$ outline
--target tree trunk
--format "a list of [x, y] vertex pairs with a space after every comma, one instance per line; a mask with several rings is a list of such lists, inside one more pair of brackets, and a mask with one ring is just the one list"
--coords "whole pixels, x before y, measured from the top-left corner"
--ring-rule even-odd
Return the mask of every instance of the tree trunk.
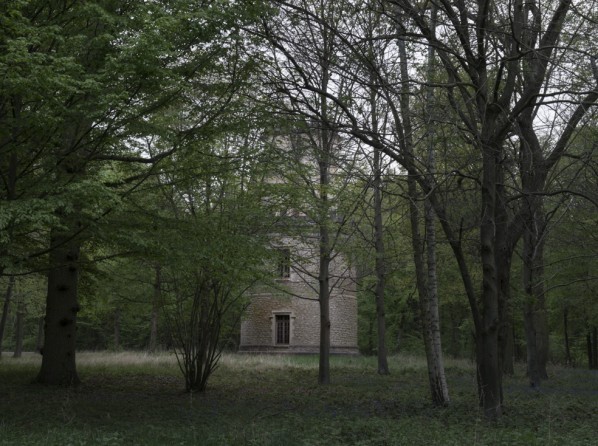
[[594, 350], [592, 347], [592, 335], [589, 331], [586, 335], [586, 344], [588, 355], [588, 367], [591, 371], [594, 367]]
[[2, 355], [2, 351], [3, 339], [7, 320], [14, 289], [15, 281], [15, 276], [10, 276], [5, 296], [5, 300], [4, 302], [2, 316], [0, 320], [0, 358]]
[[503, 347], [502, 364], [502, 370], [503, 374], [511, 376], [514, 375], [514, 331], [513, 322], [509, 317], [508, 323], [505, 323], [505, 339]]
[[113, 315], [113, 335], [114, 337], [113, 342], [113, 346], [114, 350], [120, 350], [121, 340], [121, 313], [119, 308], [115, 308]]
[[548, 327], [545, 304], [544, 281], [544, 226], [543, 209], [540, 198], [532, 197], [528, 199], [531, 210], [524, 236], [523, 259], [523, 286], [525, 294], [524, 321], [527, 349], [528, 375], [531, 387], [539, 387], [542, 379], [548, 379], [546, 368], [548, 357]]
[[[382, 162], [380, 150], [374, 149], [374, 216], [375, 250], [376, 255], [375, 262], [376, 280], [375, 293], [377, 322], [378, 342], [377, 347], [378, 373], [382, 375], [386, 375], [390, 374], [388, 365], [386, 344], [385, 299], [386, 268], [385, 249], [383, 237], [384, 234], [382, 216]], [[375, 111], [372, 113], [373, 127], [377, 130], [377, 117]], [[375, 94], [371, 102], [375, 110]]]
[[[476, 332], [476, 352], [478, 372], [478, 395], [480, 403], [486, 417], [490, 419], [499, 418], [502, 414], [502, 377], [499, 354], [498, 333], [500, 325], [499, 299], [497, 257], [497, 239], [504, 234], [497, 234], [497, 223], [496, 218], [499, 162], [502, 150], [490, 136], [486, 136], [482, 142], [483, 158], [482, 193], [482, 217], [480, 225], [480, 238], [482, 273], [482, 324]], [[489, 131], [489, 135], [493, 136], [493, 132]], [[488, 115], [489, 120], [494, 119]]]
[[[319, 357], [319, 365], [318, 384], [330, 384], [330, 334], [331, 330], [330, 313], [330, 280], [329, 276], [330, 258], [330, 238], [326, 220], [319, 223], [320, 228], [319, 267], [319, 272], [318, 276], [319, 288], [320, 330]], [[323, 209], [327, 211], [327, 195], [326, 188], [328, 184], [328, 162], [320, 162], [320, 167], [321, 195], [319, 199], [323, 201], [321, 204]], [[326, 214], [320, 212], [320, 218], [326, 219]]]
[[564, 331], [565, 353], [565, 364], [571, 367], [572, 363], [570, 349], [570, 344], [568, 332], [568, 309], [566, 306], [563, 311], [563, 323]]
[[[428, 376], [433, 404], [444, 406], [449, 404], [448, 388], [444, 370], [440, 337], [440, 328], [438, 311], [436, 265], [435, 256], [435, 238], [432, 239], [432, 245], [428, 245], [427, 256], [427, 265], [424, 261], [424, 245], [419, 228], [420, 220], [419, 216], [417, 182], [414, 172], [408, 172], [408, 189], [410, 204], [410, 221], [412, 233], [412, 243], [422, 323], [422, 328], [427, 361]], [[405, 129], [404, 142], [404, 147], [409, 153], [413, 152], [413, 137], [411, 121], [411, 112], [409, 102], [410, 93], [407, 54], [404, 40], [400, 38], [397, 42], [400, 61], [400, 71], [402, 83], [400, 105]], [[433, 212], [431, 208], [425, 207], [425, 219], [426, 235], [435, 236]], [[434, 171], [433, 158], [433, 152], [429, 150], [428, 157], [432, 164], [430, 168]]]
[[539, 387], [541, 380], [539, 366], [538, 351], [536, 343], [537, 337], [533, 322], [534, 318], [534, 308], [532, 303], [526, 301], [524, 311], [524, 325], [526, 340], [527, 362], [527, 373], [530, 387], [535, 388]]
[[42, 316], [38, 318], [37, 338], [36, 341], [36, 352], [41, 353], [43, 348], [44, 338], [44, 320], [45, 320], [44, 316]]
[[318, 383], [326, 385], [330, 383], [330, 330], [329, 295], [328, 262], [321, 260], [319, 283], [320, 281], [319, 297], [320, 319], [320, 332], [319, 355], [319, 364]]
[[592, 353], [593, 363], [592, 368], [594, 369], [598, 369], [598, 327], [595, 326], [592, 333], [592, 338], [593, 342], [592, 347]]
[[15, 324], [15, 348], [14, 352], [13, 357], [18, 358], [22, 357], [23, 347], [24, 330], [25, 312], [25, 307], [24, 303], [21, 298], [18, 303]]
[[153, 353], [157, 350], [158, 326], [158, 317], [159, 307], [161, 300], [161, 269], [160, 265], [156, 265], [155, 269], [155, 273], [154, 292], [152, 303], [152, 308], [150, 326], [150, 334], [148, 350]]
[[80, 245], [69, 232], [60, 232], [55, 228], [51, 237], [50, 268], [48, 275], [48, 287], [46, 305], [45, 330], [45, 341], [41, 368], [36, 380], [41, 383], [53, 385], [77, 385], [80, 381], [76, 368], [75, 353], [76, 319], [79, 308], [77, 297], [78, 275], [79, 267], [78, 262]]
[[[319, 140], [317, 159], [319, 171], [318, 221], [319, 231], [319, 271], [318, 275], [319, 291], [320, 323], [319, 367], [318, 382], [325, 385], [330, 384], [330, 334], [331, 330], [330, 311], [330, 277], [331, 245], [329, 229], [330, 208], [328, 190], [330, 183], [330, 165], [333, 148], [331, 131], [328, 126], [329, 114], [328, 99], [325, 94], [319, 94], [319, 111], [321, 119], [320, 125]], [[328, 92], [330, 76], [330, 61], [334, 44], [333, 39], [329, 34], [328, 28], [323, 27], [322, 32], [322, 55], [320, 59], [321, 77], [320, 86], [322, 92]]]
[[[430, 344], [429, 348], [431, 355], [428, 361], [428, 371], [433, 400], [438, 405], [447, 406], [450, 401], [443, 360], [440, 325], [436, 249], [436, 218], [431, 201], [427, 198], [424, 202], [424, 214], [426, 247], [427, 284], [425, 310], [426, 342]], [[435, 120], [436, 108], [434, 102], [434, 93], [432, 88], [428, 88], [425, 112], [426, 116], [426, 130], [428, 142], [427, 153], [427, 170], [432, 177], [436, 175], [435, 131]], [[434, 63], [435, 55], [434, 48], [431, 44], [428, 48], [427, 61], [427, 77], [431, 83], [434, 78]], [[435, 33], [437, 9], [434, 5], [431, 12], [431, 20], [433, 32]], [[407, 74], [404, 65], [402, 77], [406, 78]], [[402, 57], [406, 62], [406, 54]]]

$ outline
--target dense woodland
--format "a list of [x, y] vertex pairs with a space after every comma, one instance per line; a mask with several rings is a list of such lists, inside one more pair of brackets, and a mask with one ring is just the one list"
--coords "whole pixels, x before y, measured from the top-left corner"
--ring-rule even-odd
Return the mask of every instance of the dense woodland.
[[[0, 352], [43, 351], [39, 383], [77, 385], [76, 350], [133, 349], [176, 350], [188, 392], [203, 391], [222, 351], [237, 349], [238, 325], [252, 285], [272, 280], [279, 260], [267, 236], [273, 231], [316, 232], [321, 332], [318, 382], [330, 383], [328, 301], [331, 288], [330, 261], [338, 252], [348, 257], [357, 273], [360, 348], [364, 355], [378, 355], [378, 374], [390, 373], [387, 356], [400, 351], [426, 354], [432, 402], [450, 406], [450, 392], [444, 374], [444, 357], [469, 358], [476, 363], [479, 402], [489, 419], [502, 416], [502, 376], [513, 373], [513, 361], [526, 362], [530, 387], [541, 387], [548, 362], [598, 369], [598, 46], [598, 6], [595, 1], [553, 0], [438, 0], [140, 1], [7, 1], [0, 3], [0, 288], [1, 292]], [[297, 210], [309, 224], [296, 225]]]

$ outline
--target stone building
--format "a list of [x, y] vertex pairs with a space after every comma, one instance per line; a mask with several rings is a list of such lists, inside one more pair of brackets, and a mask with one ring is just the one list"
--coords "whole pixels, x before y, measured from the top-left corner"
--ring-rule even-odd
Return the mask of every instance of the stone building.
[[[316, 250], [318, 238], [303, 237], [301, 239], [288, 237], [277, 237], [275, 246], [280, 256], [276, 273], [278, 277], [273, 286], [258, 286], [251, 293], [251, 301], [242, 321], [239, 351], [259, 353], [318, 353], [320, 328], [317, 275], [318, 259]], [[331, 354], [357, 354], [357, 306], [354, 273], [340, 254], [333, 258], [330, 268], [330, 273], [332, 287], [330, 297]]]
[[[320, 338], [320, 311], [318, 297], [319, 246], [318, 225], [309, 219], [304, 211], [315, 207], [314, 203], [305, 202], [300, 197], [297, 201], [288, 203], [285, 208], [276, 210], [276, 214], [284, 223], [279, 225], [276, 233], [271, 234], [271, 246], [278, 255], [272, 265], [274, 280], [268, 285], [255, 286], [250, 295], [250, 303], [241, 323], [240, 342], [239, 350], [243, 352], [318, 353]], [[357, 308], [355, 278], [352, 269], [341, 253], [334, 251], [329, 268], [330, 286], [330, 350], [332, 354], [357, 354]], [[300, 186], [302, 180], [307, 189], [320, 181], [315, 155], [318, 151], [314, 145], [318, 132], [308, 137], [310, 125], [306, 125], [304, 129], [281, 133], [273, 137], [273, 143], [287, 154], [287, 158], [291, 164], [284, 171], [273, 173], [268, 182], [272, 185], [286, 187], [290, 184]], [[330, 154], [329, 171], [331, 177], [344, 181], [345, 177], [333, 164], [334, 155]], [[331, 223], [339, 219], [331, 205], [329, 218]], [[334, 152], [340, 151], [340, 139], [335, 138]], [[331, 187], [329, 191], [331, 203], [334, 199]]]

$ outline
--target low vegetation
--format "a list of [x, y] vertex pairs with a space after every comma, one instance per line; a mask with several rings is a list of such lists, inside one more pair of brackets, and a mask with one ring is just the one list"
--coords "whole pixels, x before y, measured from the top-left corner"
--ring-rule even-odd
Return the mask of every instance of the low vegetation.
[[169, 445], [189, 444], [214, 445], [531, 445], [595, 445], [598, 420], [598, 375], [596, 371], [557, 367], [550, 369], [551, 378], [538, 390], [529, 389], [522, 366], [517, 369], [514, 377], [504, 377], [506, 415], [496, 422], [487, 421], [476, 407], [477, 391], [473, 365], [467, 361], [448, 360], [446, 366], [452, 402], [449, 408], [436, 408], [429, 401], [425, 359], [419, 357], [402, 355], [390, 357], [391, 376], [381, 376], [376, 373], [376, 359], [368, 357], [334, 357], [331, 363], [332, 385], [317, 386], [318, 357], [225, 355], [208, 386], [207, 392], [201, 395], [185, 393], [183, 379], [172, 354], [115, 353], [79, 353], [78, 364], [83, 384], [75, 388], [54, 388], [31, 383], [39, 369], [40, 356], [27, 354], [21, 359], [3, 358], [0, 362], [0, 445], [116, 445], [120, 444]]

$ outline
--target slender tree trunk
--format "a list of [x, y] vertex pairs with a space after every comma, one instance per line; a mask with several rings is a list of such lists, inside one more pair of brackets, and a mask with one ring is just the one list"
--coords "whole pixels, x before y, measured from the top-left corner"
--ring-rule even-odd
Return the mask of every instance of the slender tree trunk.
[[568, 309], [566, 306], [563, 311], [563, 325], [564, 331], [565, 353], [565, 364], [571, 367], [572, 363], [570, 349], [570, 344], [568, 330]]
[[[319, 217], [321, 221], [319, 223], [319, 271], [318, 275], [319, 289], [320, 328], [319, 363], [319, 369], [318, 380], [319, 384], [330, 384], [330, 334], [331, 330], [330, 313], [330, 279], [329, 275], [330, 261], [330, 236], [327, 223], [328, 211], [328, 201], [327, 188], [329, 184], [329, 167], [328, 154], [325, 154], [319, 162], [320, 174], [320, 201], [321, 211]], [[327, 151], [329, 142], [327, 130], [322, 129], [322, 143]]]
[[5, 330], [7, 320], [10, 307], [10, 303], [12, 299], [15, 283], [15, 277], [10, 275], [9, 279], [4, 302], [2, 315], [0, 321], [0, 358], [2, 355], [2, 351], [3, 341]]
[[[387, 359], [386, 338], [385, 305], [386, 266], [383, 223], [382, 216], [382, 157], [380, 151], [374, 147], [374, 158], [373, 162], [374, 176], [373, 182], [374, 204], [374, 231], [376, 284], [375, 289], [378, 340], [377, 345], [378, 373], [382, 375], [387, 375], [390, 373]], [[374, 135], [378, 133], [378, 120], [376, 103], [377, 97], [375, 90], [370, 91], [370, 105], [372, 112], [372, 126]]]
[[[433, 400], [440, 405], [448, 405], [450, 401], [444, 366], [441, 338], [436, 253], [436, 218], [431, 201], [427, 198], [424, 202], [424, 216], [426, 236], [427, 298], [425, 305], [426, 328], [429, 347], [431, 354], [428, 365], [430, 383], [433, 390]], [[433, 88], [428, 88], [425, 111], [426, 117], [426, 130], [428, 142], [427, 153], [427, 169], [431, 177], [435, 177], [436, 173], [435, 140], [435, 117], [436, 111], [434, 93]], [[434, 46], [429, 45], [427, 59], [428, 70], [427, 77], [433, 83], [435, 58]], [[435, 34], [437, 9], [434, 5], [431, 12], [431, 25]]]
[[161, 269], [160, 265], [156, 265], [155, 269], [155, 273], [154, 292], [152, 303], [152, 308], [150, 326], [150, 333], [149, 346], [148, 348], [151, 353], [155, 352], [157, 348], [158, 328], [158, 319], [159, 307], [161, 300]]
[[21, 298], [18, 303], [15, 324], [15, 348], [14, 352], [13, 357], [18, 358], [22, 357], [23, 347], [24, 330], [25, 312], [25, 307], [24, 303]]
[[80, 243], [73, 239], [72, 234], [54, 229], [51, 239], [50, 262], [50, 269], [48, 275], [48, 288], [46, 304], [45, 331], [45, 341], [41, 368], [37, 378], [37, 382], [53, 385], [75, 385], [80, 382], [76, 367], [75, 355], [76, 319], [79, 308], [77, 297]]
[[[319, 229], [319, 271], [318, 275], [319, 291], [320, 323], [319, 367], [318, 382], [325, 385], [330, 384], [330, 335], [331, 331], [330, 310], [330, 279], [331, 243], [329, 229], [330, 208], [328, 190], [330, 183], [330, 165], [333, 147], [331, 131], [328, 126], [329, 112], [328, 100], [325, 94], [319, 94], [319, 110], [321, 119], [320, 126], [318, 152], [317, 158], [319, 171], [318, 223]], [[333, 39], [329, 34], [328, 28], [323, 27], [322, 32], [322, 49], [323, 53], [320, 57], [321, 79], [321, 92], [328, 92], [330, 77], [330, 57], [332, 57]]]
[[536, 388], [540, 386], [541, 381], [539, 367], [538, 350], [536, 344], [536, 333], [533, 322], [534, 318], [534, 308], [533, 303], [527, 302], [526, 301], [524, 311], [524, 324], [526, 339], [527, 363], [527, 373], [530, 387]]
[[[330, 321], [329, 300], [329, 287], [328, 266], [327, 255], [321, 253], [319, 282], [320, 286], [319, 291], [320, 323], [319, 365], [318, 384], [330, 384], [330, 329], [331, 325]], [[321, 234], [321, 241], [326, 240], [326, 236]]]
[[383, 234], [381, 189], [381, 177], [380, 154], [378, 150], [374, 150], [375, 154], [375, 177], [374, 181], [375, 221], [375, 240], [376, 262], [376, 278], [377, 278], [375, 290], [377, 323], [378, 341], [377, 349], [378, 369], [378, 373], [382, 375], [387, 375], [390, 373], [387, 359], [386, 338], [385, 307], [385, 250], [383, 238]]
[[115, 308], [113, 315], [113, 348], [116, 350], [120, 350], [121, 342], [121, 312], [119, 308]]
[[[448, 388], [445, 375], [440, 337], [440, 327], [437, 288], [434, 216], [432, 208], [425, 205], [424, 216], [426, 235], [432, 237], [431, 241], [426, 252], [427, 262], [424, 261], [424, 245], [419, 228], [420, 221], [419, 217], [417, 183], [413, 172], [408, 172], [408, 187], [410, 203], [410, 220], [412, 232], [412, 241], [414, 260], [416, 271], [416, 281], [419, 295], [423, 334], [427, 360], [428, 375], [432, 400], [434, 404], [444, 406], [449, 404]], [[413, 154], [411, 115], [409, 102], [410, 92], [407, 56], [404, 40], [400, 37], [397, 41], [400, 61], [400, 71], [402, 83], [400, 106], [405, 130], [404, 139], [404, 148]], [[428, 155], [428, 160], [431, 164], [430, 169], [434, 172], [434, 157], [433, 148], [429, 146]], [[429, 53], [430, 64], [434, 53]]]
[[588, 369], [592, 370], [594, 367], [594, 350], [592, 347], [592, 333], [588, 331], [586, 335], [586, 344], [588, 355]]
[[592, 341], [593, 339], [592, 348], [592, 355], [593, 361], [592, 368], [594, 369], [598, 369], [598, 327], [594, 326], [592, 333]]

